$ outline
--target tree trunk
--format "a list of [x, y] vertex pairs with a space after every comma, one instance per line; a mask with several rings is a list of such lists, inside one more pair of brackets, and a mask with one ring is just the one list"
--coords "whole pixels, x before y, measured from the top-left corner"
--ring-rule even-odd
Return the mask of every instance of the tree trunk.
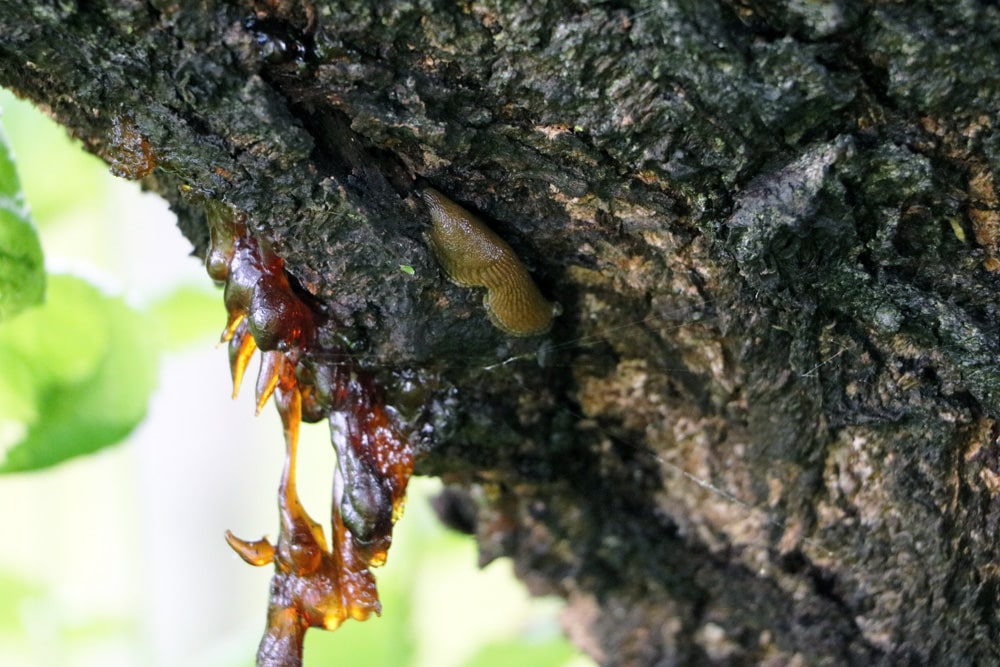
[[[993, 663], [1000, 660], [997, 563], [1000, 473], [1000, 214], [995, 186], [1000, 170], [1000, 7], [984, 1], [894, 3], [702, 1], [611, 3], [379, 3], [321, 0], [0, 2], [0, 83], [41, 105], [115, 169], [169, 199], [185, 233], [203, 253], [209, 240], [202, 202], [214, 199], [243, 212], [317, 309], [338, 322], [400, 413], [421, 415], [418, 474], [441, 476], [449, 486], [438, 502], [442, 518], [475, 532], [484, 560], [509, 555], [533, 591], [565, 596], [570, 637], [604, 665]], [[546, 336], [514, 337], [492, 325], [481, 302], [484, 290], [450, 283], [425, 241], [430, 218], [416, 191], [429, 185], [476, 214], [511, 245], [560, 314]]]

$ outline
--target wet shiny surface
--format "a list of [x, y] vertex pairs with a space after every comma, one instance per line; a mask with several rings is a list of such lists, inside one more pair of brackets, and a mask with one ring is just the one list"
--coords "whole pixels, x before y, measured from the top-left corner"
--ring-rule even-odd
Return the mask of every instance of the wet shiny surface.
[[[205, 263], [211, 278], [225, 281], [225, 303], [229, 318], [221, 340], [227, 343], [235, 396], [254, 351], [261, 349], [261, 361], [255, 388], [258, 413], [273, 395], [283, 426], [286, 456], [278, 496], [280, 530], [274, 546], [266, 539], [244, 540], [227, 532], [226, 541], [243, 560], [255, 566], [274, 564], [266, 629], [258, 650], [257, 665], [276, 667], [301, 665], [304, 633], [310, 627], [334, 629], [348, 618], [363, 620], [382, 611], [371, 567], [385, 563], [392, 538], [392, 525], [402, 512], [406, 487], [413, 470], [413, 450], [407, 439], [401, 436], [384, 402], [384, 392], [369, 372], [354, 366], [345, 350], [324, 348], [318, 341], [339, 340], [328, 329], [337, 325], [316, 315], [291, 284], [280, 257], [257, 240], [243, 216], [214, 201], [207, 204], [211, 241]], [[328, 416], [339, 463], [334, 472], [335, 509], [332, 513], [332, 536], [329, 545], [320, 524], [312, 519], [300, 502], [295, 483], [299, 429], [303, 416], [304, 397], [310, 420]]]
[[483, 300], [490, 321], [498, 328], [511, 336], [530, 336], [543, 334], [551, 328], [554, 315], [558, 314], [560, 308], [544, 298], [529, 273], [511, 247], [476, 216], [432, 188], [420, 190], [420, 195], [427, 206], [432, 223], [429, 239], [434, 253], [445, 272], [452, 281], [463, 286], [485, 287], [488, 291]]

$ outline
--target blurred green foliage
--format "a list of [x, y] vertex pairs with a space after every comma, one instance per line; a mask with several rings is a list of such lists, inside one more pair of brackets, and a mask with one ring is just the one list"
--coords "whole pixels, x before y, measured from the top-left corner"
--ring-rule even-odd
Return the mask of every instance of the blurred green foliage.
[[41, 246], [27, 208], [15, 166], [13, 153], [6, 135], [0, 125], [0, 323], [30, 306], [40, 303], [44, 295], [45, 279]]
[[[116, 298], [107, 296], [80, 278], [69, 276], [49, 277], [48, 297], [41, 303], [46, 280], [39, 241], [31, 222], [7, 138], [0, 128], [0, 369], [0, 472], [20, 472], [41, 469], [121, 441], [142, 419], [154, 385], [159, 347], [151, 345], [146, 318]], [[51, 199], [65, 201], [65, 193], [50, 192]], [[54, 179], [65, 185], [74, 179]]]
[[562, 665], [575, 656], [576, 652], [563, 638], [554, 636], [543, 640], [522, 639], [491, 643], [483, 646], [464, 667], [509, 667], [515, 665]]
[[0, 89], [0, 119], [9, 133], [9, 142], [15, 151], [22, 188], [30, 204], [33, 218], [41, 229], [56, 223], [65, 215], [77, 215], [82, 207], [94, 210], [100, 209], [109, 178], [106, 166], [95, 157], [85, 152], [68, 137], [65, 130], [46, 118], [28, 103], [18, 100], [7, 91]]
[[146, 318], [117, 299], [106, 296], [87, 282], [72, 276], [50, 276], [47, 302], [0, 326], [0, 358], [6, 371], [0, 378], [0, 419], [20, 421], [25, 436], [9, 447], [0, 466], [0, 472], [20, 472], [47, 467], [121, 441], [142, 420], [155, 380], [159, 354], [156, 345], [150, 345]]

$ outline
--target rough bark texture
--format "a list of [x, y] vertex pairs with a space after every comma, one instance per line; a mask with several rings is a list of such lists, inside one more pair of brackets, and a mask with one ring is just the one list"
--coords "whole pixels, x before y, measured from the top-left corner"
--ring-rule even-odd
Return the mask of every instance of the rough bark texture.
[[[201, 207], [177, 194], [180, 184], [242, 210], [285, 259], [292, 276], [364, 346], [358, 356], [381, 373], [403, 409], [427, 410], [433, 430], [417, 470], [451, 483], [439, 506], [444, 517], [475, 530], [485, 559], [508, 554], [534, 590], [566, 596], [571, 637], [604, 665], [993, 663], [999, 660], [1000, 354], [1000, 217], [995, 185], [1000, 174], [1000, 9], [995, 2], [757, 2], [415, 2], [0, 0], [0, 83], [39, 103], [120, 171], [143, 180], [173, 203], [184, 232], [202, 249], [207, 235]], [[429, 218], [412, 189], [424, 181], [482, 216], [520, 253], [547, 296], [564, 310], [547, 339], [513, 340], [490, 325], [479, 302], [483, 293], [447, 283], [422, 238]]]

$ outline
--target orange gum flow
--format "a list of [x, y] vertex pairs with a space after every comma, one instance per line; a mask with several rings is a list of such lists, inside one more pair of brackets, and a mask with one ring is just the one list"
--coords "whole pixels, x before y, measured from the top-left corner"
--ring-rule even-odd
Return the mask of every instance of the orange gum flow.
[[[391, 541], [392, 525], [402, 512], [407, 484], [413, 469], [413, 449], [391, 421], [380, 388], [368, 372], [351, 367], [347, 354], [340, 350], [316, 350], [319, 327], [335, 325], [318, 317], [291, 285], [282, 259], [250, 231], [246, 216], [214, 200], [204, 202], [211, 238], [205, 264], [210, 277], [224, 284], [228, 321], [221, 340], [228, 344], [235, 397], [254, 351], [261, 350], [261, 362], [256, 385], [256, 404], [258, 413], [273, 395], [283, 426], [286, 456], [278, 495], [280, 526], [277, 541], [240, 539], [227, 531], [226, 541], [243, 560], [254, 566], [274, 565], [266, 629], [257, 653], [257, 665], [282, 666], [301, 665], [304, 636], [309, 626], [333, 630], [349, 617], [360, 621], [382, 613], [374, 578], [369, 568], [384, 564]], [[339, 461], [333, 479], [341, 497], [331, 516], [332, 541], [328, 546], [322, 526], [310, 517], [301, 503], [296, 488], [296, 457], [305, 402], [308, 414], [338, 414], [347, 431], [341, 442], [334, 438]], [[339, 463], [349, 458], [351, 466]]]

